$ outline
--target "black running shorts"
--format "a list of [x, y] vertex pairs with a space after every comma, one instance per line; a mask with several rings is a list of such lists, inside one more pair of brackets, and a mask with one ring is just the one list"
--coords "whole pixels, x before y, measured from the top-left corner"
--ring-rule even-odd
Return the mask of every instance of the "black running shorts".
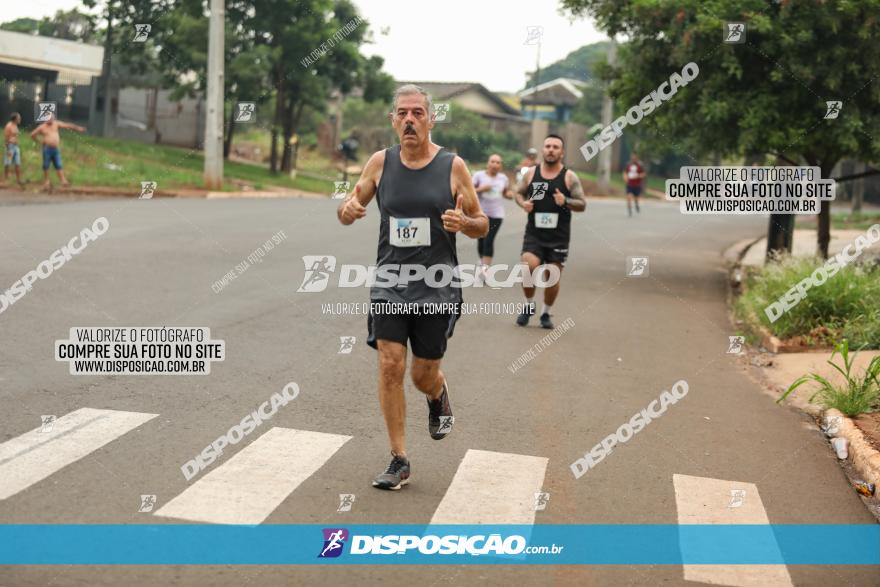
[[569, 249], [567, 244], [549, 245], [539, 240], [533, 235], [526, 231], [524, 238], [522, 249], [522, 253], [533, 253], [543, 264], [552, 263], [556, 263], [563, 266], [567, 258]]
[[434, 360], [443, 358], [447, 347], [447, 340], [452, 336], [458, 314], [421, 314], [394, 312], [392, 302], [373, 301], [376, 312], [371, 311], [368, 317], [368, 333], [367, 344], [377, 350], [377, 341], [381, 339], [400, 343], [405, 346], [409, 343], [414, 356], [424, 359]]

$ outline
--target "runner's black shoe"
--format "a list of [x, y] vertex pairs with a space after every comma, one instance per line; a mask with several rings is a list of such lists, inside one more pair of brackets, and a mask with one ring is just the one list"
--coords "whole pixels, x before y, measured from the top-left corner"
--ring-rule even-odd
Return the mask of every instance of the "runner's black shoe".
[[372, 482], [373, 487], [388, 490], [399, 490], [404, 485], [408, 484], [410, 475], [410, 464], [407, 458], [392, 453], [393, 457], [392, 460], [384, 472], [378, 475]]
[[545, 312], [540, 317], [540, 323], [542, 328], [547, 329], [553, 329], [554, 327], [549, 314]]
[[448, 387], [445, 378], [442, 387], [442, 392], [439, 398], [435, 400], [427, 399], [429, 410], [429, 432], [432, 438], [436, 440], [443, 439], [446, 435], [452, 431], [454, 419], [451, 409], [448, 396]]
[[531, 302], [523, 311], [516, 320], [516, 324], [520, 326], [525, 326], [528, 324], [530, 317], [535, 314], [535, 304]]

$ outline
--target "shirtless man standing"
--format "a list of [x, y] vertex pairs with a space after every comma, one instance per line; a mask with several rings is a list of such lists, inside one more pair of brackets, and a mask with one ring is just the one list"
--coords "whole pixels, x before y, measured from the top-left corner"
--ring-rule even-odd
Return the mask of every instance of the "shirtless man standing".
[[67, 186], [69, 184], [63, 172], [60, 150], [60, 129], [70, 129], [79, 132], [85, 132], [86, 128], [70, 123], [59, 121], [54, 114], [50, 114], [48, 120], [37, 127], [31, 134], [31, 139], [38, 140], [37, 135], [43, 135], [42, 141], [43, 147], [43, 156], [44, 188], [51, 188], [48, 169], [51, 162], [56, 170], [59, 179], [62, 185]]
[[19, 185], [24, 185], [21, 179], [20, 173], [21, 159], [20, 148], [18, 140], [19, 134], [19, 126], [21, 123], [21, 118], [20, 114], [16, 112], [11, 115], [10, 120], [5, 126], [4, 131], [5, 152], [4, 159], [4, 180], [8, 180], [10, 167], [14, 167], [16, 179]]

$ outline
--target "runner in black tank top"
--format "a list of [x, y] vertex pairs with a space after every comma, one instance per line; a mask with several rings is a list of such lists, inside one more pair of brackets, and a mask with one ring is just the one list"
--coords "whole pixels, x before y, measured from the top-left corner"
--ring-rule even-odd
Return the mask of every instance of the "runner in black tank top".
[[[383, 272], [404, 275], [404, 271], [392, 272], [397, 266], [435, 267], [450, 272], [457, 265], [456, 233], [460, 232], [471, 238], [480, 238], [488, 232], [488, 219], [482, 212], [464, 161], [431, 142], [429, 131], [434, 125], [429, 95], [416, 86], [407, 84], [395, 92], [391, 123], [399, 137], [400, 145], [375, 153], [367, 163], [354, 191], [337, 210], [339, 221], [346, 226], [367, 215], [366, 207], [375, 195], [379, 211], [379, 238], [377, 256], [377, 282], [371, 289], [371, 311], [368, 321], [368, 344], [379, 351], [379, 397], [391, 445], [392, 459], [386, 470], [374, 479], [373, 487], [396, 490], [409, 482], [410, 464], [406, 454], [404, 436], [405, 421], [404, 378], [406, 367], [406, 344], [410, 344], [413, 355], [411, 374], [415, 386], [426, 395], [429, 409], [428, 427], [431, 437], [438, 440], [450, 433], [454, 421], [449, 401], [446, 379], [439, 367], [459, 312], [461, 289], [443, 281], [443, 271], [401, 284], [382, 278]], [[426, 304], [445, 305], [443, 313], [425, 313]]]
[[[564, 145], [562, 138], [552, 133], [545, 138], [543, 148], [543, 164], [529, 169], [517, 190], [516, 201], [528, 214], [522, 250], [522, 262], [527, 264], [532, 275], [540, 265], [552, 265], [549, 275], [551, 280], [556, 275], [560, 280], [562, 268], [568, 256], [569, 248], [572, 212], [583, 212], [586, 206], [583, 190], [578, 176], [563, 165]], [[544, 306], [540, 317], [541, 327], [550, 329], [554, 327], [550, 317], [550, 310], [560, 290], [559, 280], [544, 289]], [[528, 287], [524, 281], [523, 288], [527, 303], [526, 308], [516, 321], [519, 326], [526, 326], [531, 316], [535, 314], [534, 299], [535, 287]]]
[[[532, 179], [528, 184], [526, 195], [533, 203], [533, 209], [528, 215], [526, 233], [543, 247], [563, 249], [567, 252], [570, 237], [571, 209], [564, 205], [558, 205], [552, 195], [558, 190], [566, 198], [571, 198], [571, 192], [565, 184], [565, 178], [568, 170], [563, 166], [560, 172], [550, 180], [541, 177], [541, 165], [535, 167]], [[559, 261], [564, 264], [564, 257]]]

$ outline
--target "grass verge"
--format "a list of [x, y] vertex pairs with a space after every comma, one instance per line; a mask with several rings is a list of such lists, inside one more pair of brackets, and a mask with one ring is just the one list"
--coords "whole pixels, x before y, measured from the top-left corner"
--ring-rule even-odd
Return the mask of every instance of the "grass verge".
[[[833, 229], [843, 229], [866, 230], [871, 226], [880, 222], [880, 212], [870, 211], [853, 214], [849, 212], [836, 212], [832, 211], [831, 218], [831, 224]], [[797, 222], [797, 228], [814, 228], [816, 225], [816, 216], [810, 217], [799, 216]]]
[[734, 304], [734, 313], [754, 334], [763, 326], [780, 339], [798, 339], [799, 344], [829, 346], [846, 337], [853, 348], [880, 349], [880, 274], [880, 265], [850, 265], [842, 269], [822, 285], [807, 290], [805, 298], [774, 322], [770, 322], [764, 309], [823, 264], [816, 259], [789, 258], [750, 272], [746, 276], [744, 293], [737, 298]]
[[[197, 150], [98, 137], [63, 131], [61, 148], [65, 173], [74, 185], [140, 188], [140, 181], [157, 181], [159, 189], [203, 188], [203, 153]], [[332, 192], [332, 180], [326, 181], [309, 177], [291, 178], [285, 174], [272, 175], [267, 167], [237, 162], [225, 161], [223, 191], [241, 190], [245, 187], [258, 190], [273, 186], [328, 194]], [[41, 160], [41, 146], [27, 138], [22, 139], [22, 172], [27, 182], [39, 184], [42, 180]], [[50, 168], [50, 177], [54, 178], [54, 171]]]

